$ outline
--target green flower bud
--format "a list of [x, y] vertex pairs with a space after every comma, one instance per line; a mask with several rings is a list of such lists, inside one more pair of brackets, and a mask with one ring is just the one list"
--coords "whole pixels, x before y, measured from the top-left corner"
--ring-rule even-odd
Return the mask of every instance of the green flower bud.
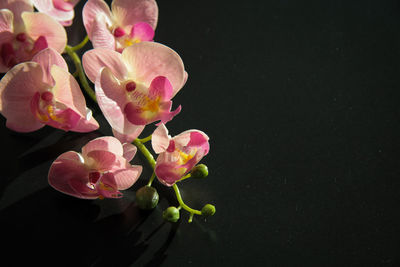
[[163, 212], [163, 219], [164, 219], [170, 222], [177, 222], [179, 220], [180, 216], [180, 214], [179, 209], [173, 206], [169, 207]]
[[159, 200], [159, 196], [155, 188], [146, 185], [139, 189], [136, 193], [136, 202], [139, 208], [142, 209], [147, 210], [154, 209], [157, 205]]
[[196, 178], [204, 178], [208, 176], [208, 167], [204, 164], [198, 164], [192, 169], [191, 173], [191, 177]]
[[201, 211], [202, 215], [206, 217], [211, 216], [215, 214], [216, 210], [215, 206], [210, 204], [206, 204], [202, 209]]

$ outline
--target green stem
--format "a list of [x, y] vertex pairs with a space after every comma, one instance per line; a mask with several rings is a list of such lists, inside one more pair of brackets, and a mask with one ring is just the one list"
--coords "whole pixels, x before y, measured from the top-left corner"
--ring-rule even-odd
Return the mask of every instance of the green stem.
[[180, 182], [191, 177], [191, 173], [188, 173], [187, 175], [183, 177], [179, 180], [176, 182]]
[[138, 140], [139, 142], [144, 143], [145, 143], [151, 140], [152, 136], [152, 135], [149, 136], [145, 138], [139, 139]]
[[84, 39], [83, 38], [82, 42], [75, 46], [71, 47], [72, 51], [74, 51], [74, 52], [79, 50], [84, 47], [89, 40], [89, 38], [87, 34]]
[[136, 138], [133, 142], [134, 145], [140, 150], [143, 155], [147, 160], [152, 168], [153, 170], [155, 167], [155, 165], [156, 163], [153, 156], [150, 152], [142, 142], [140, 142], [140, 139]]
[[[192, 214], [202, 215], [201, 211], [193, 209], [188, 206], [183, 202], [178, 186], [175, 184], [174, 183], [173, 188], [174, 190], [178, 201], [181, 207]], [[191, 220], [188, 221], [191, 222]], [[193, 217], [192, 215], [191, 217]]]
[[155, 172], [153, 172], [151, 177], [147, 185], [147, 186], [151, 186], [153, 181], [154, 181], [155, 177], [156, 177]]
[[65, 50], [70, 57], [73, 61], [76, 68], [76, 72], [78, 72], [79, 79], [81, 83], [81, 84], [86, 92], [92, 99], [93, 101], [97, 102], [95, 94], [92, 88], [90, 87], [83, 70], [80, 58], [79, 57], [76, 53], [71, 46], [67, 45], [65, 48]]

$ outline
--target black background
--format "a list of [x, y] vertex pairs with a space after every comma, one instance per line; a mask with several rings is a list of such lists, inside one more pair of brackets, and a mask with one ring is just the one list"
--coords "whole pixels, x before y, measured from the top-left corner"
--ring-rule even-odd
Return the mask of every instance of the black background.
[[[10, 257], [15, 264], [52, 262], [53, 266], [384, 266], [399, 266], [399, 222], [400, 178], [399, 163], [400, 111], [399, 107], [400, 91], [399, 63], [400, 59], [400, 3], [394, 0], [334, 1], [229, 1], [159, 0], [159, 19], [155, 40], [171, 47], [181, 55], [189, 76], [187, 84], [174, 99], [174, 107], [182, 103], [183, 111], [167, 125], [172, 135], [194, 128], [205, 131], [210, 137], [211, 151], [202, 161], [209, 166], [210, 174], [206, 180], [187, 180], [179, 184], [186, 204], [199, 209], [206, 203], [216, 204], [217, 214], [206, 220], [196, 217], [192, 224], [187, 223], [188, 213], [181, 213], [182, 218], [177, 224], [163, 223], [162, 210], [177, 203], [172, 190], [155, 183], [161, 196], [159, 206], [151, 213], [140, 212], [134, 203], [134, 192], [146, 182], [152, 172], [138, 153], [133, 162], [143, 164], [145, 168], [140, 181], [119, 200], [85, 201], [63, 195], [47, 185], [47, 172], [53, 160], [68, 149], [77, 151], [92, 138], [111, 134], [109, 127], [94, 103], [87, 99], [101, 125], [100, 130], [87, 134], [67, 133], [47, 127], [33, 133], [19, 134], [1, 127], [2, 171], [0, 186], [0, 204], [1, 242], [7, 246], [1, 252], [3, 260]], [[73, 28], [68, 29], [70, 46], [77, 44], [85, 35], [79, 12], [85, 1], [80, 2]], [[153, 131], [154, 126], [148, 126], [143, 136]]]

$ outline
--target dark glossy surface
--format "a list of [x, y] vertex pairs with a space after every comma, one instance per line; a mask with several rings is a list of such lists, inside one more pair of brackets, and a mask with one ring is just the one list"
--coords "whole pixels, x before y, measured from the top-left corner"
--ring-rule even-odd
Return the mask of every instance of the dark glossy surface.
[[[203, 1], [159, 1], [160, 17], [155, 39], [171, 47], [181, 55], [190, 76], [186, 86], [174, 99], [174, 105], [182, 104], [183, 110], [168, 126], [172, 135], [191, 128], [201, 129], [211, 137], [211, 153], [202, 161], [209, 166], [210, 174], [205, 181], [189, 180], [181, 184], [182, 196], [191, 207], [200, 208], [207, 203], [216, 204], [217, 213], [206, 221], [198, 217], [189, 225], [187, 212], [177, 224], [162, 223], [162, 210], [177, 203], [172, 190], [156, 183], [161, 202], [154, 212], [141, 213], [134, 204], [134, 191], [144, 184], [150, 175], [150, 169], [146, 167], [141, 179], [121, 200], [85, 201], [64, 196], [47, 185], [47, 171], [52, 161], [60, 154], [68, 150], [77, 150], [93, 137], [111, 134], [99, 110], [95, 108], [95, 116], [102, 126], [100, 130], [89, 134], [64, 133], [47, 127], [35, 133], [18, 134], [1, 127], [1, 147], [3, 152], [0, 207], [1, 239], [6, 246], [1, 253], [6, 258], [16, 250], [20, 256], [12, 258], [16, 264], [21, 262], [40, 263], [48, 261], [55, 266], [378, 266], [399, 266], [400, 142], [400, 68], [400, 5], [398, 1], [293, 1]], [[84, 34], [77, 19], [77, 30], [83, 34], [70, 37], [70, 44], [77, 44]], [[146, 164], [137, 155], [134, 162]]]

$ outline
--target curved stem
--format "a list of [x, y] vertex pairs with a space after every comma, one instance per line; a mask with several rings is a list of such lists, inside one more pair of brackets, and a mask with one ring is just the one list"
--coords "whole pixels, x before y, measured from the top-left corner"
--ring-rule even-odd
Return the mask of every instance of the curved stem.
[[[192, 214], [202, 215], [201, 211], [193, 209], [188, 206], [183, 202], [178, 186], [175, 184], [172, 186], [174, 190], [178, 201], [181, 207], [186, 210]], [[188, 221], [191, 222], [191, 220]]]
[[91, 97], [93, 101], [97, 102], [95, 94], [93, 90], [89, 85], [88, 81], [84, 73], [81, 62], [80, 58], [78, 56], [71, 46], [67, 45], [65, 48], [65, 50], [70, 57], [74, 63], [76, 70], [76, 71], [78, 74], [80, 82], [87, 94]]
[[84, 47], [89, 40], [89, 38], [87, 34], [84, 39], [83, 38], [82, 42], [75, 46], [71, 47], [72, 51], [74, 51], [74, 52], [79, 50]]
[[147, 185], [147, 186], [151, 186], [153, 181], [155, 178], [156, 177], [155, 172], [153, 172], [151, 177]]
[[145, 143], [151, 140], [152, 136], [151, 134], [150, 136], [140, 139], [138, 139], [141, 143]]
[[152, 168], [154, 169], [156, 163], [153, 156], [150, 152], [142, 142], [140, 142], [140, 139], [136, 138], [133, 142], [134, 145], [140, 150], [143, 155], [147, 160]]

